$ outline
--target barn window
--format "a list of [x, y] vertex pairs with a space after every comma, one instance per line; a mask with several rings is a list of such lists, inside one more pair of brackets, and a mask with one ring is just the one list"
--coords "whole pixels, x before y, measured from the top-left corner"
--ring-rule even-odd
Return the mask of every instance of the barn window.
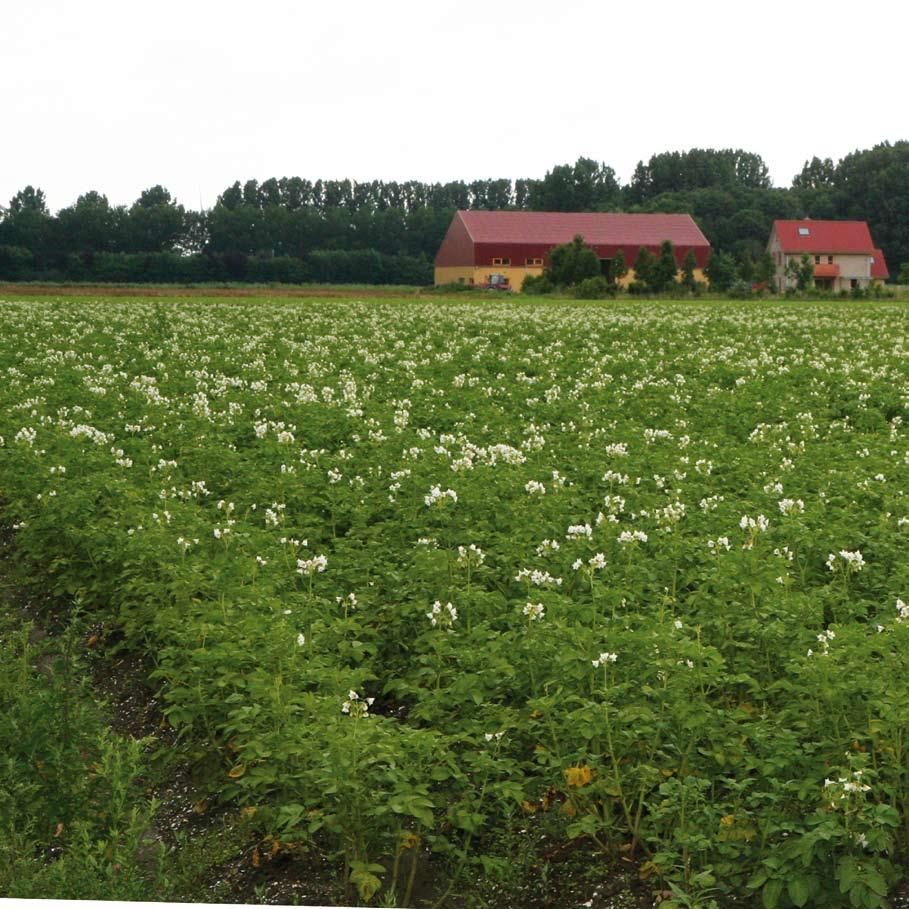
[[810, 234], [809, 228], [805, 227], [799, 227], [798, 232], [799, 236], [809, 236]]
[[497, 266], [510, 266], [511, 262], [509, 257], [494, 257], [492, 260], [492, 265]]
[[538, 267], [543, 265], [543, 259], [539, 257], [530, 257], [526, 259], [526, 266], [533, 267]]

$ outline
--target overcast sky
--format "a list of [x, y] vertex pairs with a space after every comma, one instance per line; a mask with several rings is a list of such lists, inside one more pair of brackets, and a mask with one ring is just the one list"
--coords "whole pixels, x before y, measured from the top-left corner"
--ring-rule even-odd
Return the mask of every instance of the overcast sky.
[[441, 181], [495, 177], [540, 177], [554, 165], [586, 156], [607, 162], [626, 183], [636, 163], [656, 152], [694, 147], [740, 147], [763, 155], [775, 184], [787, 186], [807, 157], [834, 157], [887, 140], [909, 139], [905, 45], [909, 15], [905, 2], [840, 3], [835, 0], [646, 2], [494, 0], [399, 0], [338, 2], [197, 0], [27, 0], [3, 0], [0, 60], [0, 206], [27, 183], [43, 188], [53, 211], [70, 204], [83, 192], [96, 188], [114, 204], [131, 203], [142, 189], [161, 182], [187, 207], [210, 207], [232, 181], [274, 176]]

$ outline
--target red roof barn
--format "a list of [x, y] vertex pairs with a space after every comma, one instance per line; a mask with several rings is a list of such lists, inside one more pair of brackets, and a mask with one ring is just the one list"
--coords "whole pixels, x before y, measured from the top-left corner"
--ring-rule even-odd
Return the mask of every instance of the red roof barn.
[[553, 246], [570, 242], [577, 235], [581, 235], [605, 263], [614, 258], [620, 249], [628, 266], [632, 266], [642, 246], [658, 255], [662, 241], [668, 240], [673, 243], [677, 262], [681, 265], [690, 250], [694, 253], [699, 271], [706, 266], [710, 253], [710, 245], [691, 217], [685, 214], [568, 213], [558, 212], [489, 211], [457, 211], [435, 259], [435, 284], [452, 283], [484, 284], [492, 273], [503, 274], [517, 290], [528, 274], [541, 274]]

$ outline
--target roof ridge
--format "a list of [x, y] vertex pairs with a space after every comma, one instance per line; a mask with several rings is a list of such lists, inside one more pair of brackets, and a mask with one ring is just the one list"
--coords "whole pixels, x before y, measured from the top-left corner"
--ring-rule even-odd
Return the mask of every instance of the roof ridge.
[[462, 216], [470, 210], [458, 210], [456, 214], [459, 218], [471, 241], [476, 242], [474, 238], [466, 219]]

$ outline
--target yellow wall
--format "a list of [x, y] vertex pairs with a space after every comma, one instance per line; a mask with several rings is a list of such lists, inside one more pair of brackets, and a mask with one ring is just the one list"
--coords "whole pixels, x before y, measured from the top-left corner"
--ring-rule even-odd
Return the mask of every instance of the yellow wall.
[[[502, 274], [509, 278], [511, 286], [517, 291], [521, 290], [525, 278], [529, 275], [537, 276], [543, 273], [543, 267], [463, 266], [435, 266], [434, 284], [459, 283], [470, 284], [471, 278], [476, 286], [487, 282], [488, 276], [495, 273]], [[627, 287], [635, 278], [634, 270], [630, 268], [628, 274], [618, 282], [623, 287]], [[706, 278], [702, 269], [694, 269], [694, 276], [697, 281], [705, 282]]]
[[[633, 268], [629, 268], [628, 272], [623, 278], [618, 281], [619, 286], [625, 288], [636, 279], [636, 276]], [[693, 276], [696, 281], [703, 282], [708, 282], [703, 270], [699, 268], [695, 268], [693, 271]], [[679, 269], [679, 277], [681, 274], [681, 269]]]
[[458, 283], [470, 284], [472, 278], [475, 285], [485, 284], [490, 274], [501, 274], [508, 278], [511, 285], [516, 291], [520, 291], [524, 280], [529, 275], [542, 275], [543, 267], [491, 266], [476, 267], [472, 266], [435, 266], [435, 284]]

